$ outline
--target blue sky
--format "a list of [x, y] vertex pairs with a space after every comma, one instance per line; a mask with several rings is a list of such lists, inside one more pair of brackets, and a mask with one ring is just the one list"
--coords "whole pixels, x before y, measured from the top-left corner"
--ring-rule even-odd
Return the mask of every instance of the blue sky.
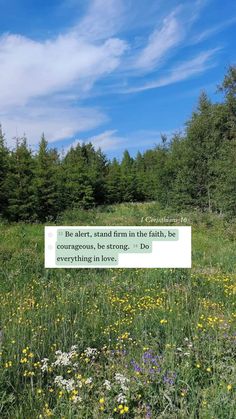
[[66, 149], [80, 141], [91, 141], [96, 147], [100, 147], [109, 157], [120, 156], [126, 147], [134, 156], [138, 149], [142, 151], [159, 143], [161, 133], [171, 134], [182, 129], [197, 102], [200, 90], [205, 89], [213, 100], [218, 100], [215, 87], [222, 80], [228, 65], [235, 63], [236, 15], [236, 2], [232, 0], [182, 0], [66, 0], [34, 1], [28, 0], [0, 0], [0, 118], [9, 146], [14, 146], [14, 137], [21, 136], [25, 133], [32, 148], [36, 148], [43, 131], [51, 146]]

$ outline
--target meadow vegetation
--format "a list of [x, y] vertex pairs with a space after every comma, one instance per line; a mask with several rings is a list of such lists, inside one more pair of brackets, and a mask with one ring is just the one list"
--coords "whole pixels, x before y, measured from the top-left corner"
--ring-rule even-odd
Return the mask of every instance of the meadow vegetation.
[[[235, 365], [236, 332], [235, 281], [236, 264], [235, 251], [236, 224], [235, 219], [227, 219], [221, 216], [197, 211], [177, 213], [170, 210], [161, 210], [156, 203], [131, 204], [98, 207], [90, 210], [68, 210], [55, 221], [53, 225], [154, 225], [159, 223], [145, 223], [145, 217], [184, 219], [184, 225], [191, 225], [193, 237], [193, 269], [44, 269], [44, 224], [12, 223], [0, 223], [0, 301], [1, 327], [0, 417], [20, 419], [36, 418], [77, 419], [122, 418], [148, 419], [165, 418], [234, 419], [236, 410], [235, 393], [236, 384]], [[163, 221], [160, 225], [172, 225]]]

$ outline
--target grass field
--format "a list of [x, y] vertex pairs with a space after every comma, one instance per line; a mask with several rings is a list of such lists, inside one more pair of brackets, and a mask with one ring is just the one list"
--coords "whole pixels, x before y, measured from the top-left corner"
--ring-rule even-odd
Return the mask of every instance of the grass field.
[[0, 281], [1, 344], [0, 417], [16, 419], [56, 418], [110, 418], [166, 418], [234, 419], [236, 409], [236, 364], [235, 360], [236, 338], [236, 223], [212, 215], [193, 213], [178, 214], [160, 211], [155, 203], [112, 206], [87, 212], [78, 210], [68, 212], [57, 221], [57, 225], [163, 225], [167, 223], [146, 222], [145, 217], [156, 217], [186, 218], [184, 225], [193, 225], [193, 269], [44, 269], [44, 226], [39, 224], [0, 224]]

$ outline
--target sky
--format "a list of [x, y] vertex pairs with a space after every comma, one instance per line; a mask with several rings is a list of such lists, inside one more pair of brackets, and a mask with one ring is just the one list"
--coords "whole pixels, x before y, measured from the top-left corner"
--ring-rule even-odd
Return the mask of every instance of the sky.
[[232, 0], [80, 0], [0, 0], [0, 120], [9, 148], [14, 146], [16, 137], [26, 136], [32, 149], [36, 149], [43, 131], [50, 146], [66, 151], [79, 142], [92, 142], [96, 148], [100, 147], [109, 158], [120, 157], [126, 148], [133, 155], [157, 145], [163, 132], [170, 138], [175, 133], [184, 130], [185, 124], [197, 103], [199, 93], [204, 89], [213, 101], [220, 100], [215, 88], [222, 80], [229, 65], [236, 63], [235, 41], [236, 37], [236, 2]]

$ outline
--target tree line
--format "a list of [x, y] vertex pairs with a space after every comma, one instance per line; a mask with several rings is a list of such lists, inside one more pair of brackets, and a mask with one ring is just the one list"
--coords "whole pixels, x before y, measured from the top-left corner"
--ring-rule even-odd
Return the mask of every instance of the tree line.
[[131, 157], [128, 151], [124, 151], [121, 161], [115, 158], [110, 161], [100, 149], [96, 150], [91, 143], [80, 143], [71, 149], [62, 157], [55, 148], [49, 148], [46, 140], [43, 134], [37, 152], [33, 153], [27, 144], [26, 138], [17, 139], [14, 150], [8, 149], [2, 130], [0, 130], [0, 216], [10, 221], [43, 221], [56, 218], [60, 213], [68, 208], [90, 208], [95, 205], [156, 200], [163, 207], [170, 206], [174, 208], [188, 209], [196, 208], [202, 211], [211, 211], [236, 216], [236, 66], [230, 66], [219, 89], [223, 94], [221, 102], [213, 103], [203, 91], [200, 95], [198, 105], [187, 122], [183, 133], [176, 133], [169, 141], [165, 135], [161, 136], [162, 143], [143, 153], [138, 152], [135, 158]]

